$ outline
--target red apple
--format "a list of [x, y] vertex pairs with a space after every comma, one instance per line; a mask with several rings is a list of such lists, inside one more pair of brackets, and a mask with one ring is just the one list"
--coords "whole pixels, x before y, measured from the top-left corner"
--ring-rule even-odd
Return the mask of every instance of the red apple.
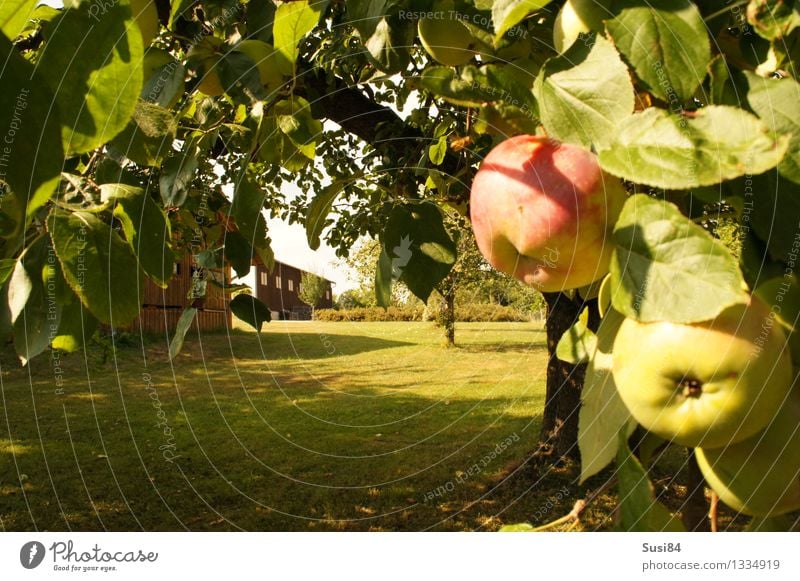
[[471, 219], [478, 247], [493, 267], [545, 292], [554, 292], [582, 287], [602, 278], [608, 271], [613, 247], [609, 237], [626, 198], [626, 192], [620, 180], [601, 171], [595, 155], [579, 147], [531, 135], [520, 135], [500, 143], [485, 158], [472, 184], [470, 205]]

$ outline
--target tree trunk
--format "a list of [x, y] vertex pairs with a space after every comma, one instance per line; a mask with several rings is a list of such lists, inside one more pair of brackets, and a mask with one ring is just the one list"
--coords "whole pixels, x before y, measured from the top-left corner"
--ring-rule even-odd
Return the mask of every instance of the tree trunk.
[[443, 300], [442, 305], [441, 322], [444, 330], [446, 345], [450, 347], [455, 345], [455, 285], [450, 283], [448, 279], [444, 286], [442, 296]]
[[599, 314], [596, 307], [596, 301], [583, 302], [572, 299], [564, 293], [543, 293], [547, 308], [546, 326], [548, 357], [545, 406], [540, 434], [540, 444], [557, 458], [579, 459], [578, 440], [578, 414], [580, 407], [580, 397], [586, 370], [586, 364], [574, 365], [559, 360], [556, 356], [556, 348], [561, 337], [577, 320], [584, 306], [589, 305], [589, 327], [596, 331], [599, 321]]

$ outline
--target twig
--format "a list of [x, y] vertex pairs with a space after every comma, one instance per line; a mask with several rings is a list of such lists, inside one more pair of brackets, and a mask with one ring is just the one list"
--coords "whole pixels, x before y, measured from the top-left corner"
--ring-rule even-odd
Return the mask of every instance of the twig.
[[707, 22], [717, 17], [722, 15], [727, 12], [731, 11], [736, 8], [748, 4], [749, 0], [741, 0], [733, 4], [717, 11], [707, 16], [703, 20]]
[[709, 518], [710, 520], [711, 532], [718, 532], [718, 514], [719, 496], [713, 491], [711, 492], [710, 501]]
[[616, 483], [616, 477], [610, 478], [594, 491], [587, 495], [585, 499], [580, 499], [576, 501], [570, 513], [555, 520], [533, 529], [529, 532], [542, 532], [556, 527], [563, 524], [570, 523], [570, 529], [579, 523], [582, 514], [597, 498], [603, 494]]

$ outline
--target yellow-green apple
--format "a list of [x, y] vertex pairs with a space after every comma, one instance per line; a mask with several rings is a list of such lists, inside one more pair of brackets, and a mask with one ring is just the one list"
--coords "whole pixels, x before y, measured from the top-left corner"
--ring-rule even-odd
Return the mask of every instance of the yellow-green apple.
[[568, 0], [557, 15], [554, 25], [554, 46], [557, 52], [562, 53], [568, 49], [580, 35], [595, 31], [602, 31], [604, 27], [603, 20], [613, 17], [607, 7], [611, 0]]
[[131, 13], [140, 30], [144, 48], [148, 48], [159, 31], [159, 23], [155, 0], [130, 0], [130, 7]]
[[197, 87], [198, 91], [209, 96], [218, 96], [223, 94], [224, 90], [216, 67], [226, 51], [222, 40], [211, 36], [206, 36], [194, 45], [187, 54], [187, 65], [199, 75], [200, 81]]
[[697, 448], [696, 453], [697, 461], [707, 482], [725, 504], [738, 511], [753, 516], [772, 516], [800, 509], [800, 391], [796, 386], [769, 426], [763, 431], [744, 441], [721, 448]]
[[553, 292], [583, 287], [601, 278], [608, 272], [613, 246], [609, 237], [626, 197], [626, 192], [619, 179], [604, 173], [600, 168], [596, 156], [582, 148], [531, 135], [520, 135], [501, 142], [484, 159], [473, 181], [470, 200], [471, 220], [478, 247], [492, 266], [543, 292]]
[[456, 66], [464, 64], [471, 60], [475, 54], [475, 41], [467, 28], [457, 19], [451, 17], [452, 11], [441, 10], [432, 13], [439, 17], [421, 18], [418, 23], [418, 33], [422, 44], [424, 48], [432, 58], [441, 64], [449, 66]]
[[259, 40], [251, 39], [247, 39], [236, 44], [232, 50], [240, 52], [248, 56], [256, 65], [258, 69], [261, 81], [268, 93], [271, 93], [279, 89], [283, 83], [283, 76], [281, 72], [280, 60], [285, 57], [280, 53], [274, 49], [272, 45]]
[[785, 333], [774, 320], [770, 308], [754, 295], [748, 304], [738, 304], [726, 309], [711, 321], [689, 324], [666, 322], [643, 323], [627, 318], [621, 325], [613, 345], [613, 374], [619, 394], [632, 415], [643, 427], [663, 438], [686, 446], [716, 448], [747, 439], [763, 429], [771, 421], [790, 389], [792, 381], [792, 369]]

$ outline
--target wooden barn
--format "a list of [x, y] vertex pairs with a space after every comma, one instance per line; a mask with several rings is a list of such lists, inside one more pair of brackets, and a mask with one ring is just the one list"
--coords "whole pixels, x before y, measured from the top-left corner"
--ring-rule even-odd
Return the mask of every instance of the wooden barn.
[[[302, 275], [304, 271], [296, 267], [276, 261], [274, 268], [271, 272], [258, 261], [256, 265], [255, 296], [270, 307], [274, 319], [282, 319], [307, 320], [311, 318], [312, 312], [311, 307], [302, 301], [299, 296]], [[327, 280], [327, 288], [324, 296], [317, 308], [331, 308], [333, 304], [332, 282]]]
[[[191, 302], [187, 296], [192, 287], [192, 278], [194, 271], [192, 256], [188, 254], [173, 265], [173, 278], [164, 290], [148, 279], [145, 284], [143, 302], [140, 314], [129, 327], [130, 331], [158, 334], [164, 334], [167, 330], [173, 331], [182, 312]], [[202, 331], [213, 331], [231, 328], [232, 316], [228, 305], [229, 299], [221, 289], [207, 282], [206, 295], [202, 306], [198, 311], [195, 322]], [[216, 276], [224, 275], [226, 281], [230, 281], [230, 266], [223, 271], [217, 271]]]

